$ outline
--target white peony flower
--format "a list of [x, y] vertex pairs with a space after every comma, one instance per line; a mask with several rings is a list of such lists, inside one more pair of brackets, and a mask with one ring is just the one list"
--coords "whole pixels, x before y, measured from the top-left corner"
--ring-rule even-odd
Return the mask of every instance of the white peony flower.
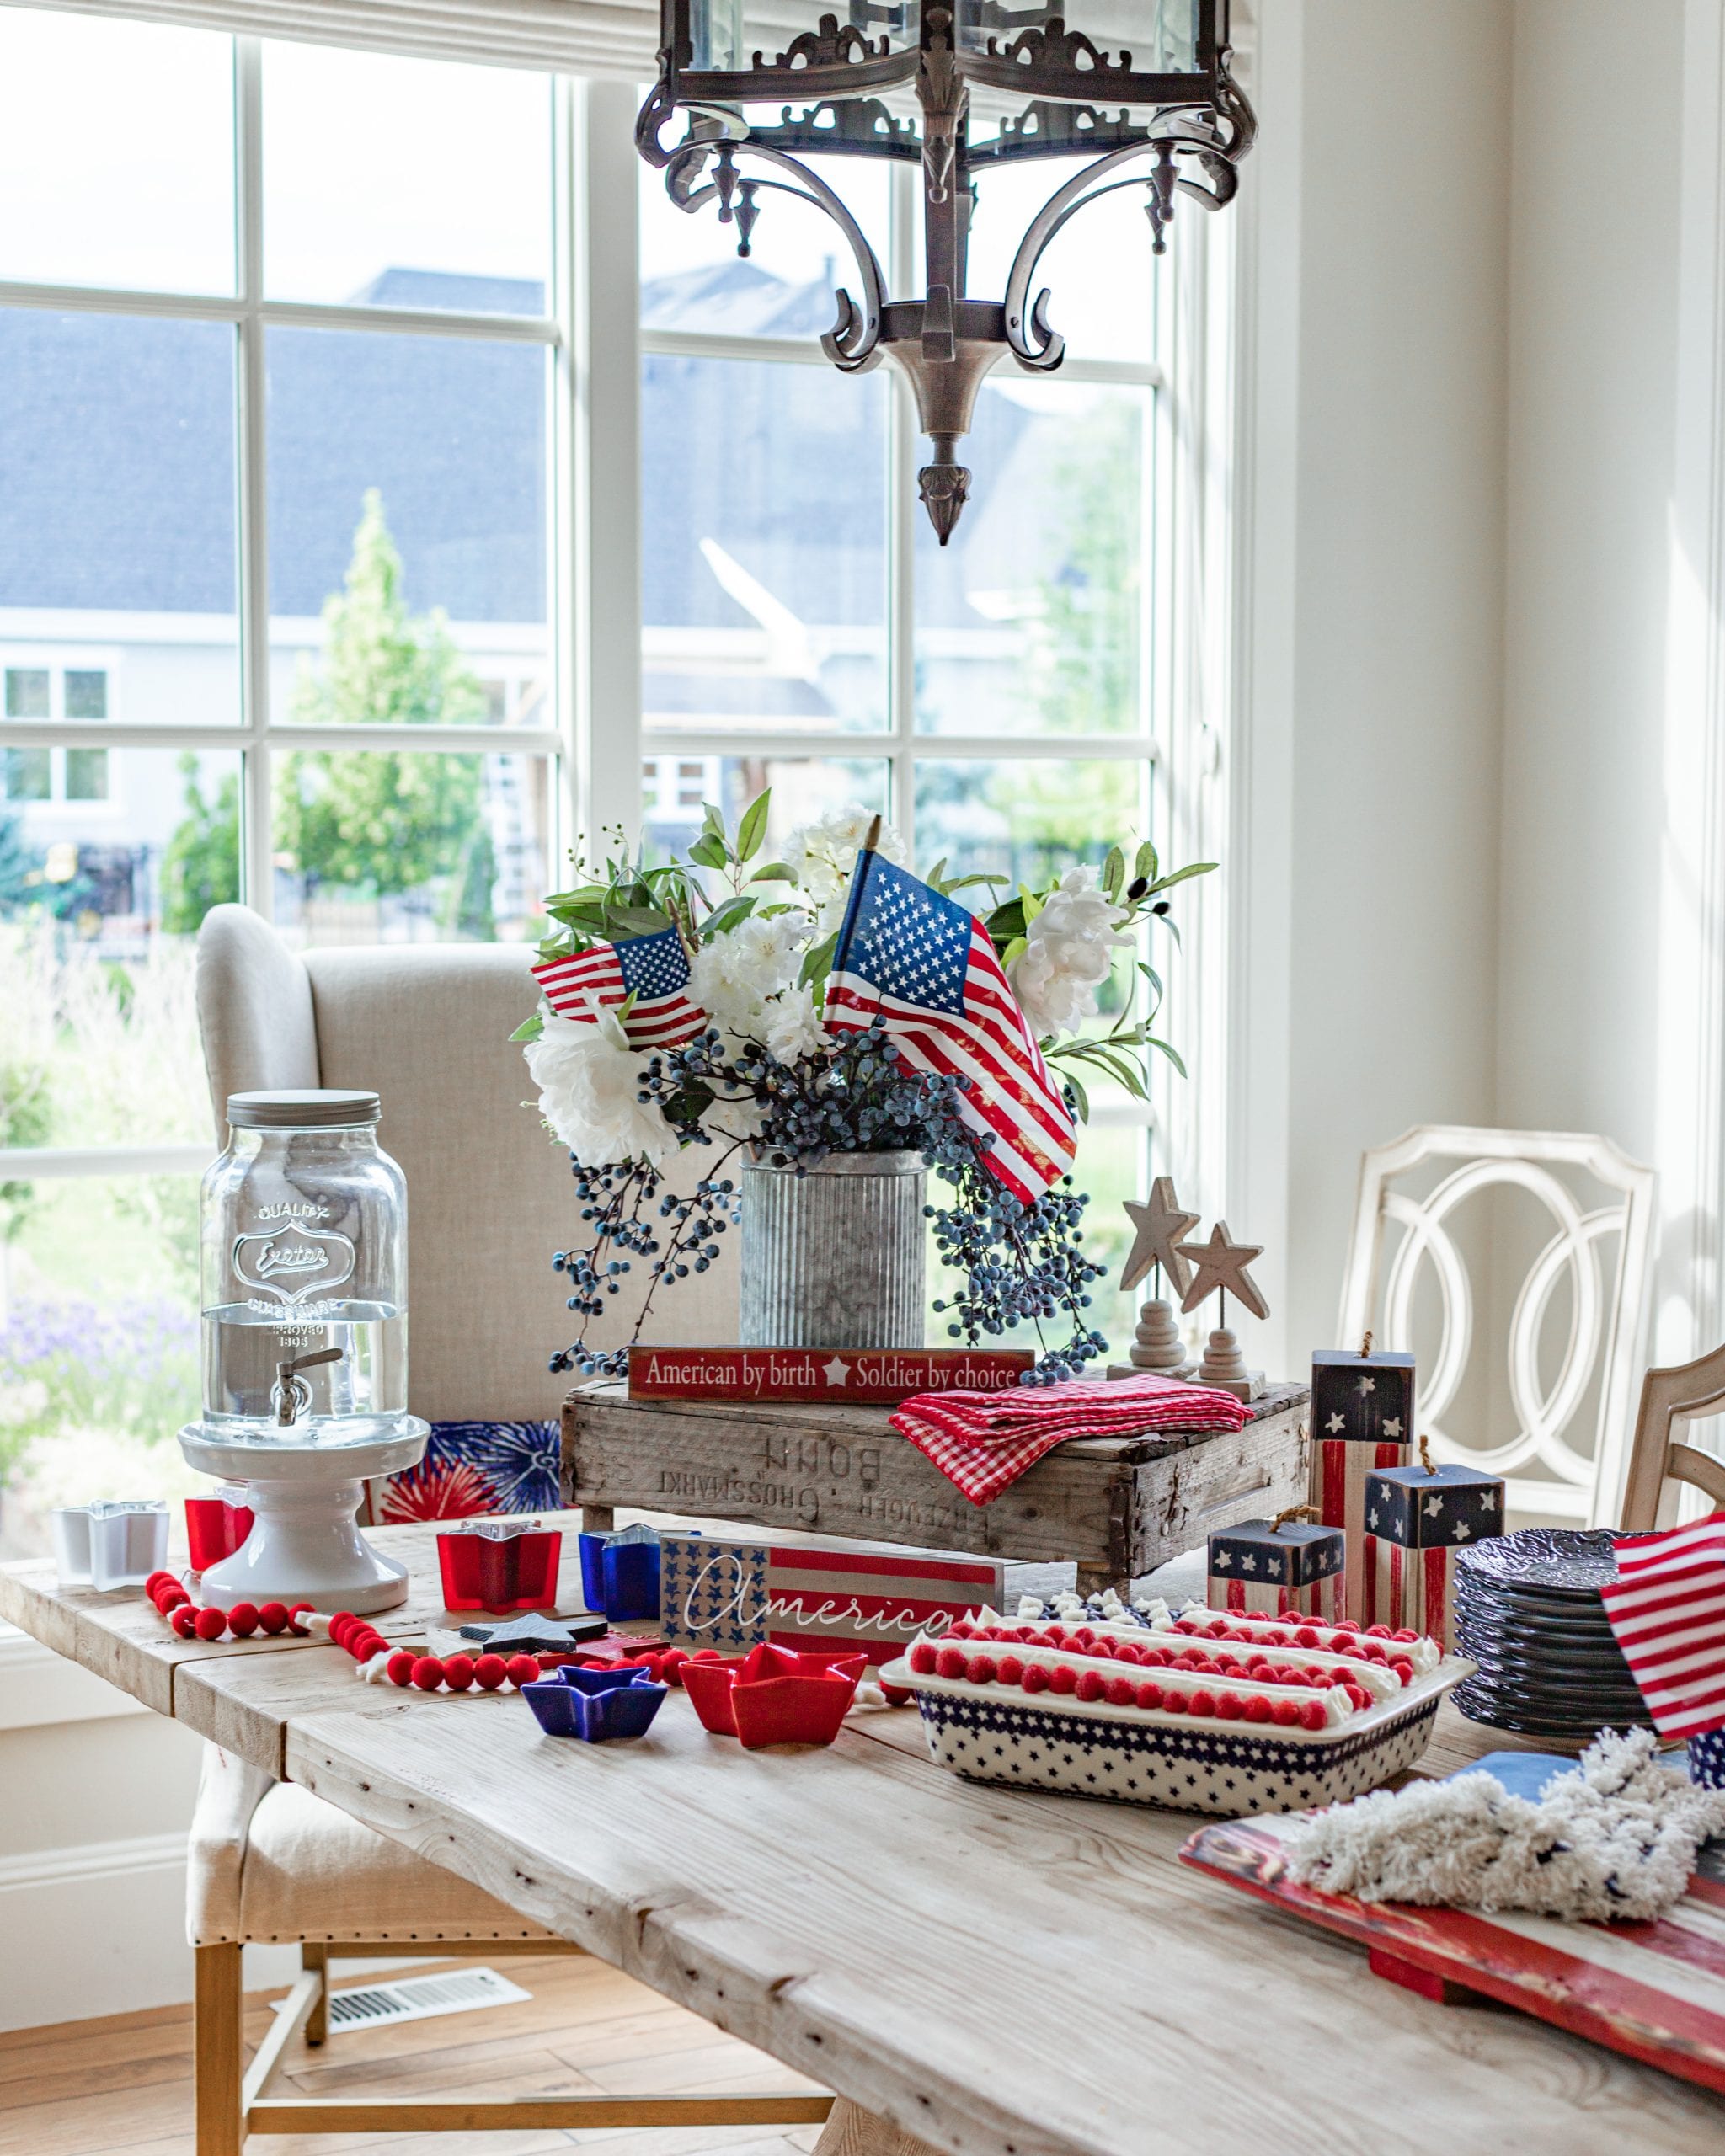
[[[782, 854], [786, 864], [796, 872], [799, 890], [814, 911], [816, 934], [825, 937], [841, 925], [851, 875], [873, 819], [873, 812], [853, 803], [792, 833]], [[902, 841], [889, 825], [883, 823], [875, 850], [884, 858], [900, 866], [909, 859]]]
[[1131, 936], [1119, 931], [1126, 914], [1111, 903], [1097, 886], [1095, 869], [1086, 867], [1066, 871], [1028, 931], [1027, 947], [1007, 969], [1011, 985], [1034, 1035], [1040, 1038], [1075, 1031], [1083, 1020], [1097, 1014], [1094, 989], [1109, 976], [1114, 947], [1132, 942]]
[[661, 1168], [681, 1150], [676, 1133], [656, 1106], [638, 1100], [644, 1054], [629, 1045], [615, 1011], [605, 1011], [592, 1022], [579, 1022], [553, 1011], [545, 1015], [541, 1038], [526, 1044], [524, 1053], [531, 1080], [540, 1088], [539, 1109], [560, 1139], [585, 1166], [597, 1166], [636, 1158]]
[[830, 1037], [808, 989], [791, 989], [775, 999], [767, 1009], [764, 1044], [781, 1064], [793, 1065], [801, 1059], [818, 1054], [830, 1045]]

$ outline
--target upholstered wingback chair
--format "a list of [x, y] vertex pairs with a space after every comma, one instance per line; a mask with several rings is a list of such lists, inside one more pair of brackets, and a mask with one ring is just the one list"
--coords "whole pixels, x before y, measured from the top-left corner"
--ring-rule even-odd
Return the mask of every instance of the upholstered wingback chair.
[[[532, 1509], [556, 1503], [556, 1416], [569, 1381], [547, 1367], [573, 1332], [550, 1257], [579, 1232], [567, 1160], [541, 1125], [521, 1051], [507, 1039], [535, 1001], [527, 952], [519, 947], [410, 946], [292, 952], [258, 915], [227, 905], [207, 915], [198, 942], [197, 1003], [218, 1139], [225, 1141], [227, 1095], [257, 1088], [368, 1087], [382, 1097], [381, 1141], [403, 1167], [409, 1194], [409, 1405], [450, 1447], [449, 1460], [492, 1466], [498, 1508]], [[266, 2085], [296, 2036], [323, 2041], [328, 1963], [339, 1956], [573, 1951], [466, 1882], [351, 1820], [309, 1792], [270, 1778], [209, 1746], [189, 1855], [188, 1929], [196, 1953], [197, 2145], [200, 2156], [236, 2156], [248, 2132], [268, 2125]], [[243, 2079], [239, 1955], [247, 1940], [300, 1941], [306, 1975]], [[734, 1264], [727, 1262], [665, 1298], [659, 1337], [702, 1342], [735, 1338]], [[789, 2099], [724, 2097], [682, 2112], [686, 2123], [808, 2118]], [[442, 2121], [388, 2100], [344, 2106], [344, 2130], [399, 2131]], [[496, 2106], [488, 2125], [547, 2125], [540, 2111]], [[427, 1484], [401, 1511], [440, 1511], [442, 1492]], [[645, 2099], [623, 2103], [645, 2125], [662, 2115]]]
[[[383, 1517], [458, 1509], [476, 1476], [489, 1486], [483, 1509], [539, 1509], [556, 1502], [554, 1421], [569, 1381], [547, 1366], [577, 1330], [550, 1259], [579, 1232], [568, 1160], [539, 1118], [521, 1051], [508, 1038], [535, 1006], [530, 949], [511, 945], [399, 945], [292, 951], [255, 912], [233, 904], [212, 909], [200, 931], [196, 961], [199, 1015], [218, 1139], [225, 1143], [227, 1095], [254, 1088], [368, 1087], [381, 1096], [380, 1141], [403, 1169], [409, 1196], [409, 1406], [435, 1426], [427, 1461], [379, 1501]], [[712, 1270], [657, 1298], [655, 1337], [702, 1344], [736, 1339], [737, 1290], [734, 1260], [728, 1248]], [[626, 1298], [618, 1298], [619, 1316], [592, 1336], [608, 1346], [624, 1337]]]

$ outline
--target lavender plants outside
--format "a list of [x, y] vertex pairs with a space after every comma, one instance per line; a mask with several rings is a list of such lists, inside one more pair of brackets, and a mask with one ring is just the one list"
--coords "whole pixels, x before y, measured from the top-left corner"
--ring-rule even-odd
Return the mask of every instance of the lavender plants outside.
[[6, 1540], [13, 1548], [31, 1547], [45, 1513], [54, 1504], [101, 1496], [139, 1497], [178, 1494], [190, 1485], [173, 1435], [195, 1409], [199, 1396], [197, 1319], [188, 1307], [159, 1297], [142, 1296], [99, 1302], [79, 1298], [14, 1302], [0, 1331], [0, 1479], [8, 1498]]

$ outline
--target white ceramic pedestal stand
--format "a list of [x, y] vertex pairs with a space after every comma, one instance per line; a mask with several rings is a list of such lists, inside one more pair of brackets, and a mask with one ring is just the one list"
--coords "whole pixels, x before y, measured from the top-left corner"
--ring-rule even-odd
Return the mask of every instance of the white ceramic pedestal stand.
[[179, 1443], [189, 1464], [201, 1472], [244, 1483], [254, 1523], [240, 1550], [201, 1574], [205, 1601], [226, 1607], [237, 1601], [309, 1602], [317, 1609], [375, 1613], [399, 1604], [408, 1596], [408, 1568], [371, 1548], [355, 1523], [366, 1479], [400, 1472], [421, 1460], [430, 1426], [417, 1417], [402, 1417], [403, 1427], [387, 1437], [338, 1447], [227, 1440], [195, 1423], [179, 1432]]

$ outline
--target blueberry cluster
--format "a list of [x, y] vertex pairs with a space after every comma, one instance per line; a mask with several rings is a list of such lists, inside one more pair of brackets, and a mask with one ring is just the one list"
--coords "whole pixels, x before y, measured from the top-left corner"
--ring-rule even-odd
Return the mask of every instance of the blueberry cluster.
[[[807, 1171], [832, 1153], [916, 1150], [954, 1192], [950, 1209], [926, 1208], [941, 1261], [962, 1276], [960, 1291], [933, 1308], [952, 1313], [948, 1335], [971, 1346], [1023, 1322], [1069, 1321], [1071, 1337], [1043, 1357], [1023, 1382], [1047, 1385], [1075, 1376], [1107, 1346], [1083, 1315], [1103, 1267], [1085, 1259], [1079, 1233], [1088, 1198], [1073, 1190], [1070, 1176], [1028, 1207], [1007, 1193], [985, 1166], [983, 1146], [960, 1113], [967, 1078], [908, 1070], [897, 1046], [879, 1024], [839, 1038], [824, 1055], [786, 1065], [754, 1043], [729, 1051], [717, 1029], [649, 1057], [641, 1075], [639, 1099], [656, 1105], [691, 1145], [716, 1143], [704, 1120], [716, 1105], [749, 1102], [760, 1115], [757, 1153], [773, 1165]], [[641, 1162], [588, 1167], [571, 1159], [588, 1246], [553, 1257], [572, 1289], [567, 1307], [586, 1321], [599, 1317], [639, 1260], [648, 1282], [636, 1338], [660, 1284], [706, 1271], [717, 1255], [716, 1238], [740, 1217], [740, 1202], [732, 1179], [710, 1172], [686, 1198], [664, 1193], [660, 1175]], [[553, 1372], [614, 1378], [627, 1374], [628, 1348], [601, 1352], [578, 1341], [550, 1361]], [[732, 1139], [718, 1166], [740, 1149]]]
[[950, 1301], [937, 1300], [934, 1309], [953, 1313], [948, 1336], [974, 1346], [982, 1336], [998, 1337], [1016, 1323], [1069, 1318], [1073, 1331], [1064, 1346], [1045, 1353], [1020, 1382], [1047, 1385], [1080, 1375], [1083, 1365], [1105, 1350], [1108, 1342], [1081, 1315], [1091, 1305], [1090, 1285], [1105, 1269], [1085, 1258], [1079, 1232], [1089, 1197], [1073, 1190], [1069, 1175], [1028, 1207], [1006, 1191], [982, 1166], [976, 1141], [961, 1123], [958, 1131], [969, 1150], [967, 1160], [957, 1169], [944, 1158], [930, 1157], [955, 1189], [958, 1202], [948, 1209], [927, 1209], [942, 1262], [962, 1275], [964, 1285]]
[[[607, 1298], [619, 1294], [636, 1259], [647, 1261], [648, 1289], [633, 1334], [638, 1337], [660, 1283], [706, 1272], [717, 1256], [717, 1238], [740, 1218], [740, 1198], [730, 1177], [704, 1177], [687, 1198], [663, 1191], [661, 1177], [644, 1162], [628, 1162], [589, 1168], [570, 1155], [582, 1221], [590, 1226], [590, 1239], [586, 1248], [558, 1252], [553, 1258], [553, 1269], [565, 1274], [573, 1290], [565, 1305], [585, 1320], [601, 1316]], [[621, 1377], [628, 1373], [628, 1346], [610, 1352], [590, 1349], [579, 1340], [549, 1359], [553, 1374], [574, 1371], [587, 1377]]]

